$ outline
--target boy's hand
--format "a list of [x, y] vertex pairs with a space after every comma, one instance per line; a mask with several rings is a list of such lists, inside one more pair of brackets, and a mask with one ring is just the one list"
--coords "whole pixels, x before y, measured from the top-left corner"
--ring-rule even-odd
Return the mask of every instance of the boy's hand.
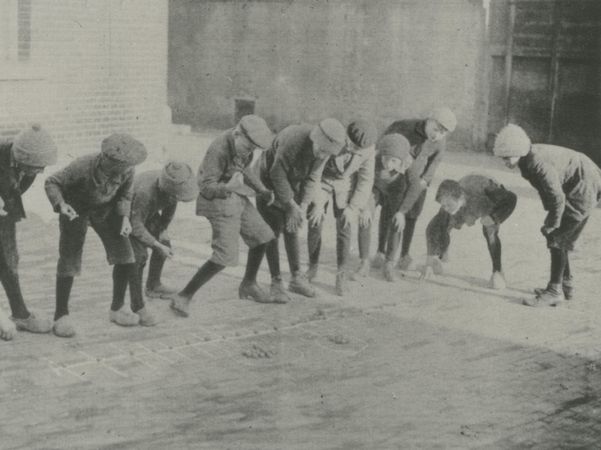
[[286, 230], [289, 232], [296, 232], [302, 225], [304, 213], [303, 215], [303, 209], [297, 205], [293, 200], [289, 205], [289, 208], [286, 215]]
[[64, 215], [71, 221], [78, 217], [78, 215], [76, 211], [68, 204], [64, 202], [60, 204], [60, 214]]
[[323, 219], [325, 215], [323, 207], [314, 204], [312, 209], [311, 210], [308, 214], [308, 222], [311, 227], [315, 227], [319, 225]]
[[544, 236], [546, 237], [554, 231], [555, 229], [556, 228], [544, 225], [543, 225], [540, 230], [543, 235]]
[[159, 241], [169, 241], [170, 239], [169, 232], [168, 234], [168, 229], [164, 229], [166, 230], [161, 231], [158, 238], [159, 238]]
[[428, 182], [422, 178], [420, 178], [420, 188], [422, 189], [426, 189], [428, 186]]
[[243, 187], [244, 183], [244, 177], [242, 173], [240, 172], [235, 172], [225, 186], [228, 191], [233, 192]]
[[262, 201], [263, 199], [266, 203], [268, 207], [269, 206], [273, 204], [275, 200], [275, 195], [273, 191], [272, 190], [268, 190], [261, 193]]
[[132, 231], [132, 227], [129, 219], [126, 215], [125, 217], [124, 215], [121, 228], [120, 235], [124, 237], [128, 237], [131, 233]]
[[495, 222], [492, 218], [492, 217], [487, 215], [487, 216], [482, 217], [480, 220], [481, 224], [486, 227], [492, 226], [496, 223]]
[[343, 211], [342, 213], [341, 220], [343, 228], [347, 228], [349, 226], [355, 221], [357, 216], [356, 212], [352, 208], [347, 206]]
[[393, 224], [397, 232], [401, 232], [404, 229], [405, 225], [405, 216], [402, 212], [397, 212], [393, 217]]
[[174, 255], [173, 250], [169, 247], [157, 241], [154, 246], [154, 249], [160, 253], [163, 258], [167, 259], [171, 259]]
[[371, 224], [372, 218], [371, 212], [367, 209], [360, 212], [358, 220], [360, 228], [365, 228], [369, 226]]

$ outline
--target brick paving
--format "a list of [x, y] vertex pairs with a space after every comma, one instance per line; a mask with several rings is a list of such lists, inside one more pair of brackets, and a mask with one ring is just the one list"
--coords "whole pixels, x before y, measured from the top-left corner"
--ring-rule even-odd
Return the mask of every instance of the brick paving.
[[[525, 308], [518, 303], [534, 284], [544, 281], [547, 261], [544, 243], [527, 224], [543, 216], [537, 201], [513, 174], [498, 172], [510, 184], [526, 191], [503, 234], [506, 271], [512, 287], [498, 294], [483, 287], [490, 271], [485, 245], [476, 227], [455, 233], [447, 275], [422, 283], [414, 272], [390, 285], [375, 272], [368, 280], [353, 283], [352, 295], [343, 299], [333, 296], [334, 264], [333, 239], [327, 239], [317, 299], [294, 298], [288, 305], [263, 305], [235, 298], [243, 267], [227, 269], [196, 295], [189, 319], [176, 318], [162, 299], [148, 302], [162, 321], [156, 328], [120, 328], [107, 322], [111, 291], [110, 276], [98, 239], [91, 233], [84, 254], [84, 273], [74, 286], [71, 313], [79, 323], [77, 337], [71, 340], [20, 333], [12, 343], [0, 343], [1, 366], [0, 388], [0, 448], [13, 449], [168, 449], [310, 449], [483, 448], [597, 448], [601, 437], [601, 365], [597, 343], [601, 334], [596, 288], [599, 241], [592, 231], [599, 228], [599, 213], [593, 217], [573, 265], [579, 272], [579, 298], [570, 304], [544, 310]], [[57, 222], [45, 223], [35, 216], [20, 224], [19, 237], [23, 286], [29, 305], [40, 313], [52, 314]], [[181, 286], [211, 252], [207, 221], [193, 217], [185, 207], [171, 230], [178, 257], [166, 267], [165, 280]], [[420, 233], [435, 207], [430, 200], [416, 237], [415, 260], [423, 259], [424, 247]], [[453, 176], [467, 169], [451, 161], [441, 169], [442, 176]], [[264, 270], [260, 281], [269, 280]], [[330, 222], [325, 233], [333, 233]]]

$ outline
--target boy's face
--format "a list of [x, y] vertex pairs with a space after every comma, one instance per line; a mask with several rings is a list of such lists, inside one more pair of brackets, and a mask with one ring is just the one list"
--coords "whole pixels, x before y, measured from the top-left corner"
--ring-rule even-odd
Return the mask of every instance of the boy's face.
[[100, 168], [103, 173], [107, 176], [112, 177], [118, 176], [123, 174], [130, 168], [129, 164], [112, 160], [106, 157], [102, 157], [100, 160]]
[[405, 168], [403, 162], [400, 158], [394, 157], [385, 156], [382, 158], [382, 162], [384, 169], [390, 172], [404, 173], [406, 170], [406, 166]]
[[447, 212], [452, 215], [456, 214], [465, 204], [465, 198], [461, 197], [458, 199], [448, 196], [443, 196], [440, 200], [441, 207]]
[[437, 121], [433, 119], [427, 119], [425, 127], [425, 133], [428, 139], [432, 142], [439, 142], [448, 134], [448, 130]]
[[518, 163], [520, 158], [519, 156], [514, 156], [516, 157], [503, 157], [504, 164], [509, 168], [512, 169], [516, 167]]
[[251, 153], [258, 147], [254, 144], [240, 131], [236, 130], [234, 133], [234, 140], [235, 146], [237, 151], [241, 153]]

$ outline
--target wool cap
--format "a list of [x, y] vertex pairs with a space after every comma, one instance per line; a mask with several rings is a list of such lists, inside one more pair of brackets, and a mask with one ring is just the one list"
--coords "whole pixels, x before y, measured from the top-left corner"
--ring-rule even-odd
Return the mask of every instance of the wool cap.
[[162, 169], [159, 179], [159, 188], [163, 191], [173, 196], [179, 201], [188, 202], [197, 198], [199, 191], [196, 178], [190, 166], [180, 161], [169, 161]]
[[450, 132], [454, 131], [457, 125], [457, 120], [454, 113], [447, 107], [439, 107], [432, 110], [428, 117], [429, 118], [435, 120], [439, 123]]
[[42, 129], [40, 124], [32, 124], [31, 127], [20, 132], [15, 138], [12, 146], [14, 158], [18, 163], [29, 166], [38, 167], [43, 167], [55, 164], [57, 160], [57, 147], [48, 132]]
[[377, 137], [377, 131], [374, 125], [368, 121], [359, 119], [350, 123], [347, 128], [347, 134], [352, 143], [356, 145], [360, 148], [366, 148], [375, 144]]
[[530, 139], [524, 130], [519, 126], [512, 124], [508, 124], [499, 132], [495, 140], [493, 151], [494, 155], [502, 158], [505, 157], [522, 157], [528, 154], [531, 147], [531, 143]]
[[342, 124], [337, 120], [333, 118], [328, 118], [323, 120], [316, 126], [313, 129], [310, 136], [313, 143], [326, 152], [333, 155], [337, 155], [342, 149], [346, 143], [346, 131]]
[[144, 145], [130, 135], [125, 133], [116, 133], [107, 137], [102, 141], [101, 148], [101, 153], [110, 160], [114, 161], [115, 163], [133, 166], [141, 163], [147, 158], [147, 151]]
[[400, 159], [404, 165], [408, 165], [411, 161], [412, 157], [410, 152], [411, 148], [409, 141], [401, 134], [388, 134], [381, 138], [376, 145], [376, 150], [380, 156], [392, 157]]
[[274, 134], [269, 128], [264, 119], [256, 115], [247, 115], [242, 117], [239, 123], [239, 129], [253, 144], [262, 149], [268, 149], [271, 145], [274, 138]]

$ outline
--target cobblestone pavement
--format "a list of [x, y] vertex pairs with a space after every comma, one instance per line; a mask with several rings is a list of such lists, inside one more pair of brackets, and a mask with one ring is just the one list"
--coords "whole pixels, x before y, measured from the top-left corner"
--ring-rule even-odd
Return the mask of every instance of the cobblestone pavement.
[[[519, 303], [533, 288], [545, 282], [548, 256], [538, 229], [544, 214], [533, 192], [515, 174], [490, 168], [486, 170], [520, 195], [519, 206], [502, 231], [505, 269], [511, 287], [499, 293], [485, 288], [491, 266], [481, 232], [476, 226], [454, 233], [447, 274], [422, 283], [415, 271], [393, 283], [385, 283], [375, 269], [369, 279], [354, 283], [351, 295], [341, 299], [333, 295], [334, 263], [332, 220], [326, 227], [326, 246], [316, 299], [294, 298], [288, 305], [263, 305], [235, 298], [243, 267], [228, 269], [196, 294], [189, 319], [174, 317], [163, 299], [148, 302], [162, 321], [156, 328], [120, 328], [108, 322], [111, 289], [110, 274], [98, 240], [91, 231], [84, 254], [84, 272], [74, 286], [71, 313], [77, 321], [79, 335], [70, 340], [20, 333], [13, 342], [0, 342], [1, 370], [0, 449], [308, 449], [485, 448], [598, 448], [601, 437], [601, 377], [598, 287], [599, 271], [599, 213], [594, 214], [572, 263], [578, 278], [578, 299], [553, 309], [529, 309]], [[46, 223], [34, 215], [20, 224], [21, 277], [28, 304], [39, 314], [52, 314], [58, 229], [55, 218]], [[177, 258], [166, 266], [165, 279], [181, 287], [211, 251], [208, 222], [192, 215], [190, 204], [181, 210], [172, 230]], [[487, 159], [453, 154], [439, 172], [439, 177], [459, 177]], [[414, 256], [419, 266], [425, 254], [423, 228], [437, 209], [430, 197], [417, 229]], [[265, 270], [260, 275], [263, 284], [269, 280]]]

